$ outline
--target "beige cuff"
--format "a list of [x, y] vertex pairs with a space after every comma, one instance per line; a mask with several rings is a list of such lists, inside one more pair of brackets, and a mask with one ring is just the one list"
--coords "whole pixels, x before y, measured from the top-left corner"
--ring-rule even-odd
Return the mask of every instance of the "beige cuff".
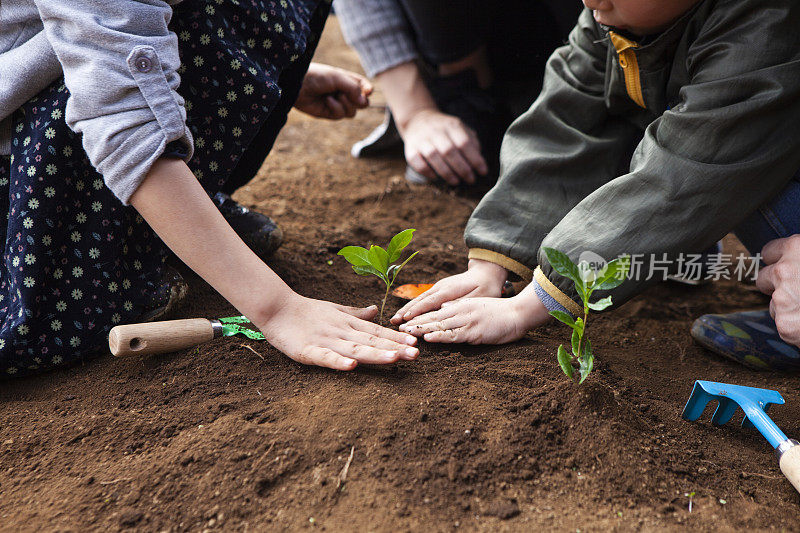
[[540, 267], [537, 267], [534, 273], [533, 277], [540, 287], [571, 313], [575, 316], [579, 316], [583, 314], [583, 310], [578, 304], [559, 289], [551, 282], [543, 272]]
[[490, 250], [477, 248], [473, 248], [469, 250], [469, 259], [475, 259], [487, 261], [498, 265], [514, 273], [527, 282], [532, 281], [532, 270], [515, 260], [507, 257], [499, 253]]

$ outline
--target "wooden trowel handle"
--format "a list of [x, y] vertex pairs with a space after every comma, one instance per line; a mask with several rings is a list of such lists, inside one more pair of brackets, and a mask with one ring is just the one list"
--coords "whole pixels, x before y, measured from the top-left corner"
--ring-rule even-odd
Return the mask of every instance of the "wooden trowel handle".
[[118, 356], [157, 354], [171, 352], [191, 347], [211, 340], [215, 337], [214, 326], [209, 319], [199, 318], [123, 325], [114, 327], [109, 333], [109, 348], [113, 355]]
[[800, 445], [795, 444], [782, 453], [780, 457], [780, 469], [797, 491], [800, 492]]

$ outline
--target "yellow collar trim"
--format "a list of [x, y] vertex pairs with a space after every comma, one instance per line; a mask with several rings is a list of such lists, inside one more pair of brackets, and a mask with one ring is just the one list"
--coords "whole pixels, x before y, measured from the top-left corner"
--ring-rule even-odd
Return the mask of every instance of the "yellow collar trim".
[[639, 47], [637, 43], [619, 35], [612, 31], [609, 31], [609, 37], [617, 52], [619, 57], [619, 63], [623, 70], [627, 93], [632, 100], [640, 107], [647, 108], [644, 101], [638, 62], [634, 49]]
[[638, 43], [628, 39], [612, 31], [609, 31], [609, 36], [611, 41], [615, 48], [618, 53], [631, 48], [638, 48]]

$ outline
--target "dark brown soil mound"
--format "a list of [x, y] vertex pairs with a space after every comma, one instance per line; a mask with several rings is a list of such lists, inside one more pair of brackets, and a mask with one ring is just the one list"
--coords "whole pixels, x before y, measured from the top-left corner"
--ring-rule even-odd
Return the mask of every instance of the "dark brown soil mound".
[[[313, 529], [333, 531], [565, 530], [800, 530], [800, 497], [782, 477], [768, 444], [754, 431], [737, 426], [711, 427], [709, 413], [696, 423], [683, 422], [679, 415], [696, 378], [779, 389], [788, 402], [771, 413], [787, 434], [800, 437], [800, 382], [796, 376], [755, 373], [711, 355], [694, 345], [688, 334], [692, 319], [704, 313], [764, 306], [768, 300], [748, 286], [725, 282], [694, 289], [663, 285], [595, 321], [590, 334], [598, 356], [595, 374], [580, 388], [568, 382], [556, 365], [555, 350], [569, 332], [558, 324], [539, 329], [522, 342], [503, 347], [423, 346], [421, 360], [388, 368], [360, 368], [348, 375], [293, 364], [267, 344], [232, 337], [169, 356], [125, 359], [102, 358], [78, 368], [0, 385], [0, 531], [123, 529], [154, 531]], [[461, 231], [478, 195], [405, 185], [399, 161], [353, 161], [346, 149], [381, 119], [381, 111], [373, 108], [351, 123], [324, 123], [294, 115], [259, 177], [237, 195], [239, 200], [280, 220], [288, 241], [272, 265], [300, 293], [368, 306], [381, 298], [379, 283], [358, 278], [335, 253], [341, 245], [385, 241], [401, 228], [419, 228], [412, 247], [422, 253], [401, 275], [401, 281], [431, 282], [466, 266]], [[208, 287], [191, 275], [192, 295], [181, 316], [228, 317], [234, 310]], [[319, 54], [332, 63], [356, 68], [354, 56], [342, 43], [334, 21]], [[352, 453], [346, 480], [339, 478]]]

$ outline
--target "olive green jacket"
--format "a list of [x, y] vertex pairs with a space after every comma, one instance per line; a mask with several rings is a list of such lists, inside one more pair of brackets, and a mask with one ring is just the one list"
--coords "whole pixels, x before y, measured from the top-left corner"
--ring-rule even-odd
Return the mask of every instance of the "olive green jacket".
[[[542, 93], [530, 109], [510, 126], [502, 146], [500, 180], [475, 209], [464, 233], [471, 257], [492, 261], [530, 281], [533, 277], [549, 295], [572, 313], [580, 312], [572, 283], [553, 271], [541, 249], [545, 245], [562, 251], [575, 261], [588, 250], [608, 260], [624, 254], [671, 255], [703, 251], [734, 228], [763, 203], [781, 191], [800, 167], [800, 3], [795, 0], [702, 0], [665, 31], [640, 45], [595, 22], [589, 9], [583, 12], [567, 43], [549, 58]], [[641, 291], [649, 282], [642, 276], [605, 293], [618, 305]]]

